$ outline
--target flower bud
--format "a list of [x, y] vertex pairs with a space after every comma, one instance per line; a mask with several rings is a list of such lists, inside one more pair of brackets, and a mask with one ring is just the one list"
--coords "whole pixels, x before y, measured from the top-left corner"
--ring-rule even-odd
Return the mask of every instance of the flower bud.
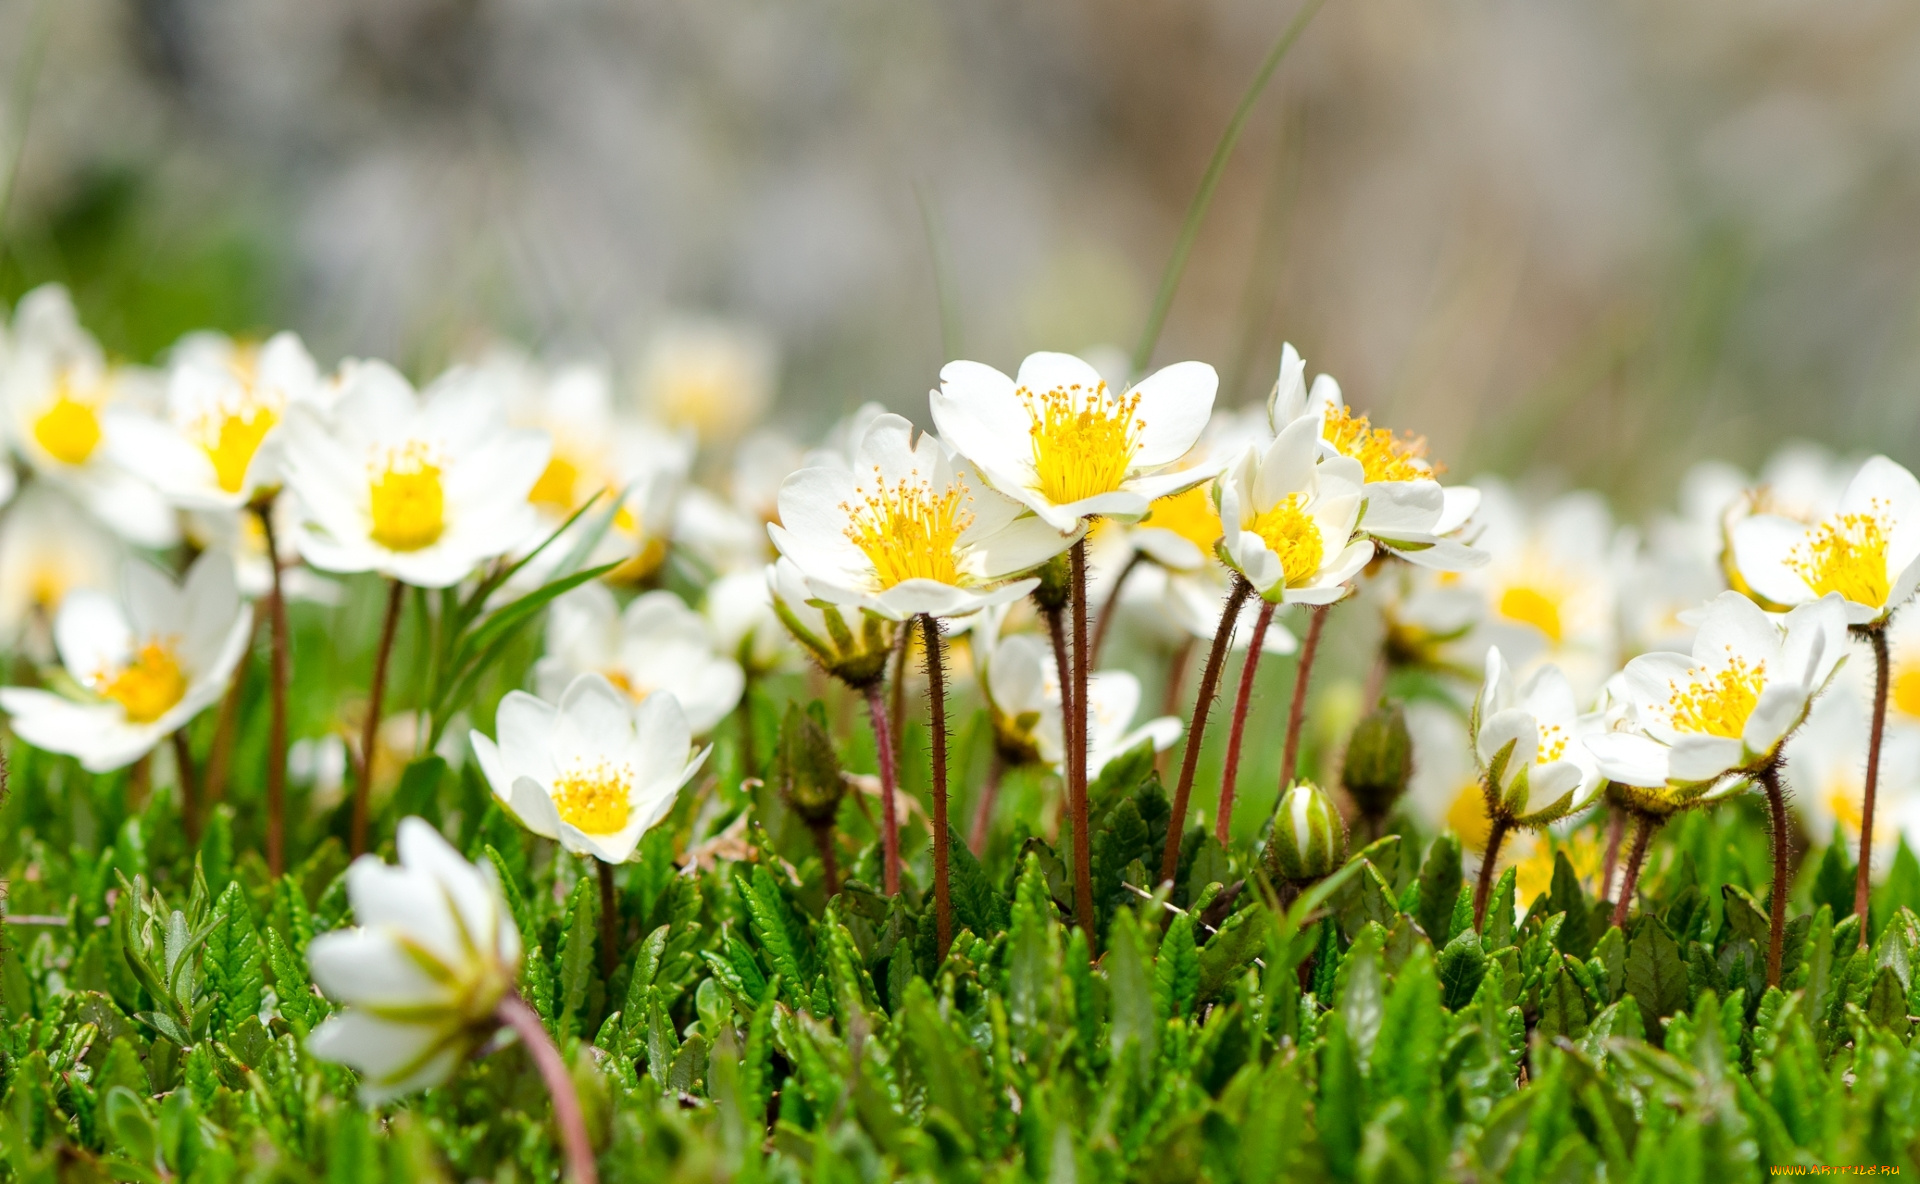
[[776, 784], [794, 810], [811, 826], [817, 828], [832, 825], [845, 789], [839, 762], [818, 701], [813, 701], [807, 710], [790, 701], [782, 726], [777, 764], [774, 773]]
[[1342, 781], [1363, 814], [1372, 819], [1384, 819], [1409, 784], [1412, 768], [1412, 745], [1403, 707], [1397, 703], [1376, 708], [1361, 719], [1350, 735], [1343, 762]]
[[883, 678], [897, 638], [898, 624], [865, 610], [843, 610], [814, 597], [798, 567], [784, 557], [769, 568], [767, 577], [775, 614], [827, 674], [858, 690], [868, 688]]
[[1347, 854], [1347, 835], [1343, 820], [1327, 796], [1314, 785], [1303, 783], [1294, 786], [1283, 795], [1277, 807], [1272, 834], [1266, 849], [1267, 866], [1277, 879], [1296, 885], [1313, 882], [1330, 874], [1346, 862]]

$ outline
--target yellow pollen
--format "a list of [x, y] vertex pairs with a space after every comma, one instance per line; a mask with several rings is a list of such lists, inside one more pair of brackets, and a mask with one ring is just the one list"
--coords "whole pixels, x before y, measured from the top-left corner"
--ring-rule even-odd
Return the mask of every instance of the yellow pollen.
[[1837, 516], [1820, 524], [1792, 551], [1788, 563], [1818, 597], [1836, 591], [1851, 602], [1875, 608], [1883, 606], [1891, 590], [1887, 570], [1888, 524], [1881, 514], [1850, 513]]
[[1156, 499], [1142, 525], [1170, 531], [1191, 542], [1205, 554], [1210, 556], [1223, 531], [1221, 520], [1210, 495], [1211, 483], [1204, 483], [1192, 489]]
[[652, 688], [637, 686], [624, 670], [612, 668], [601, 671], [609, 682], [635, 702], [643, 700], [650, 694]]
[[929, 483], [902, 479], [889, 488], [875, 468], [876, 493], [865, 494], [857, 505], [842, 503], [841, 508], [851, 516], [845, 534], [871, 561], [881, 591], [910, 579], [929, 579], [956, 586], [963, 582], [959, 568], [959, 537], [973, 522], [964, 487], [955, 484], [936, 494]]
[[1284, 587], [1298, 587], [1309, 583], [1320, 570], [1325, 553], [1325, 544], [1318, 525], [1307, 512], [1305, 496], [1295, 492], [1269, 509], [1253, 515], [1244, 525], [1245, 529], [1259, 536], [1281, 561]]
[[1920, 659], [1914, 659], [1901, 664], [1892, 678], [1890, 700], [1894, 708], [1910, 717], [1920, 719]]
[[595, 767], [568, 772], [557, 779], [551, 796], [559, 818], [586, 834], [598, 836], [616, 833], [626, 826], [631, 814], [631, 771], [624, 767], [614, 767], [603, 763]]
[[1113, 397], [1101, 382], [1090, 389], [1077, 384], [1036, 393], [1022, 386], [1018, 393], [1029, 411], [1032, 456], [1041, 493], [1055, 504], [1064, 505], [1120, 489], [1139, 447], [1139, 437], [1145, 423], [1136, 417], [1140, 396]]
[[[529, 500], [536, 505], [547, 507], [564, 514], [572, 511], [575, 507], [574, 492], [580, 476], [580, 466], [567, 456], [556, 450], [529, 493]], [[623, 507], [620, 513], [627, 513]]]
[[251, 403], [239, 408], [225, 409], [204, 418], [196, 427], [195, 436], [213, 466], [220, 489], [230, 494], [241, 490], [253, 458], [265, 436], [277, 422], [278, 416], [272, 408], [260, 403]]
[[1516, 584], [1505, 589], [1499, 598], [1498, 613], [1507, 619], [1537, 628], [1557, 645], [1564, 641], [1564, 625], [1561, 613], [1561, 599], [1556, 591], [1525, 584]]
[[1367, 482], [1408, 481], [1431, 477], [1433, 468], [1424, 461], [1426, 446], [1424, 438], [1410, 435], [1397, 439], [1389, 429], [1372, 427], [1366, 415], [1354, 416], [1349, 408], [1343, 406], [1329, 410], [1323, 422], [1323, 438], [1342, 454], [1361, 463]]
[[93, 678], [94, 687], [102, 695], [121, 704], [129, 722], [140, 724], [150, 723], [160, 718], [184, 698], [187, 688], [187, 681], [169, 644], [155, 639], [143, 645], [128, 664], [116, 672], [99, 671]]
[[42, 448], [57, 460], [67, 465], [80, 465], [88, 460], [100, 443], [102, 434], [98, 411], [94, 403], [75, 396], [66, 380], [62, 379], [56, 388], [56, 395], [33, 423], [33, 435]]
[[417, 441], [388, 451], [383, 469], [376, 469], [370, 476], [371, 539], [392, 551], [411, 552], [432, 545], [445, 529], [445, 504], [440, 467], [433, 462], [427, 446]]
[[1564, 754], [1568, 744], [1568, 736], [1558, 725], [1548, 725], [1539, 730], [1536, 763], [1545, 764], [1560, 760]]
[[1740, 738], [1765, 684], [1765, 662], [1750, 667], [1742, 658], [1734, 656], [1716, 672], [1698, 668], [1689, 672], [1689, 681], [1685, 687], [1670, 683], [1670, 712], [1672, 725], [1679, 731], [1736, 739]]

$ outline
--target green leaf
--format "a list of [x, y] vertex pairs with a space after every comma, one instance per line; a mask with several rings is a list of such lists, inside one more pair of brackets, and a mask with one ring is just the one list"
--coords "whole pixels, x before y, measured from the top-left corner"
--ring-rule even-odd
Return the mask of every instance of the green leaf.
[[555, 978], [560, 1030], [584, 1037], [589, 1021], [589, 1001], [596, 977], [597, 919], [598, 906], [597, 885], [593, 872], [589, 871], [576, 881], [566, 901], [563, 926], [559, 937]]
[[1194, 927], [1192, 914], [1182, 913], [1175, 917], [1161, 943], [1156, 959], [1154, 993], [1156, 1014], [1162, 1018], [1190, 1018], [1197, 997], [1200, 979], [1200, 963], [1194, 940]]
[[976, 936], [989, 939], [1007, 930], [1009, 917], [1009, 903], [995, 891], [982, 868], [960, 836], [949, 828], [949, 872], [951, 900], [955, 915], [962, 927], [972, 930]]
[[1509, 867], [1500, 876], [1489, 899], [1482, 945], [1486, 950], [1497, 950], [1513, 943], [1517, 888], [1517, 868]]
[[1488, 962], [1479, 934], [1470, 927], [1453, 937], [1439, 957], [1439, 972], [1443, 1001], [1448, 1008], [1457, 1011], [1473, 999], [1486, 973]]
[[1463, 884], [1461, 851], [1458, 839], [1446, 832], [1432, 843], [1419, 877], [1419, 905], [1414, 919], [1436, 944], [1445, 944], [1455, 903]]
[[1628, 946], [1626, 965], [1626, 990], [1638, 1003], [1643, 1015], [1656, 1023], [1653, 1030], [1658, 1032], [1657, 1021], [1681, 1011], [1686, 1005], [1688, 982], [1685, 960], [1677, 943], [1658, 918], [1644, 914], [1635, 924]]
[[1244, 909], [1227, 918], [1198, 951], [1199, 976], [1195, 999], [1197, 1003], [1205, 1003], [1216, 997], [1258, 955], [1266, 943], [1269, 914], [1263, 909]]
[[1855, 870], [1844, 849], [1844, 843], [1834, 842], [1827, 847], [1816, 872], [1811, 894], [1815, 910], [1824, 905], [1830, 907], [1835, 921], [1853, 914], [1856, 884]]
[[303, 958], [291, 951], [277, 929], [268, 929], [266, 936], [268, 964], [273, 973], [278, 1013], [303, 1041], [329, 1010], [324, 1000], [314, 994]]
[[1589, 1017], [1586, 995], [1563, 962], [1549, 974], [1542, 986], [1540, 996], [1538, 1030], [1545, 1037], [1565, 1036], [1576, 1040], [1587, 1031]]
[[789, 999], [798, 1007], [810, 994], [814, 971], [814, 956], [810, 941], [792, 914], [780, 889], [764, 866], [756, 863], [746, 872], [736, 871], [735, 880], [742, 902], [747, 909], [751, 931], [760, 949], [766, 953], [771, 971], [782, 979]]
[[1883, 965], [1877, 970], [1864, 1009], [1869, 1021], [1880, 1028], [1888, 1031], [1904, 1043], [1910, 1024], [1907, 1017], [1907, 992], [1892, 967]]
[[213, 1019], [215, 1029], [224, 1035], [260, 1011], [264, 985], [264, 956], [246, 896], [238, 883], [229, 883], [214, 908], [203, 961], [203, 971], [215, 1004]]
[[1144, 1070], [1152, 1065], [1157, 1054], [1159, 1026], [1154, 1004], [1154, 992], [1137, 922], [1132, 911], [1124, 908], [1116, 913], [1109, 935], [1109, 949], [1104, 962], [1111, 1002], [1109, 1037], [1110, 1053], [1117, 1061], [1131, 1045], [1139, 1068]]

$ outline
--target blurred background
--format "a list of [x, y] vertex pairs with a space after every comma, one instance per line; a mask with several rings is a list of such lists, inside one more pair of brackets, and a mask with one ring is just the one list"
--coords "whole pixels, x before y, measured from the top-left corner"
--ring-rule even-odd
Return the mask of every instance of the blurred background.
[[[1029, 348], [1132, 347], [1208, 153], [1292, 6], [1248, 0], [983, 0], [947, 5], [848, 0], [0, 0], [0, 167], [9, 167], [0, 232], [0, 298], [62, 279], [110, 350], [145, 361], [189, 328], [298, 328], [320, 357], [386, 355], [420, 377], [501, 337], [553, 356], [606, 359], [630, 374], [649, 334], [672, 317], [715, 315], [760, 327], [779, 349], [779, 421], [806, 432], [869, 397], [925, 421], [925, 393], [945, 356], [968, 355], [1010, 369]], [[1224, 179], [1156, 356], [1213, 361], [1233, 403], [1263, 398], [1286, 339], [1379, 421], [1424, 433], [1458, 477], [1489, 469], [1608, 489], [1630, 510], [1667, 502], [1685, 465], [1710, 454], [1750, 466], [1790, 436], [1920, 460], [1920, 7], [1891, 0], [1574, 3], [1570, 0], [1329, 0], [1259, 104]]]

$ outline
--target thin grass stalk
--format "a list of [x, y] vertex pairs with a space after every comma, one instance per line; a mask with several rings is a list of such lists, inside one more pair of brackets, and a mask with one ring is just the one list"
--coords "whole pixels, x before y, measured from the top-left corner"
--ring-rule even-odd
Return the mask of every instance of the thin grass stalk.
[[398, 625], [405, 586], [397, 579], [389, 578], [389, 593], [381, 635], [375, 658], [361, 748], [360, 772], [352, 808], [350, 839], [350, 850], [355, 857], [367, 851], [371, 793], [376, 772], [378, 737], [387, 673]]
[[952, 929], [949, 870], [947, 738], [943, 646], [940, 622], [929, 613], [921, 616], [929, 686], [932, 778], [932, 817], [936, 920], [939, 957], [943, 958], [951, 945]]
[[260, 502], [254, 509], [262, 528], [271, 574], [271, 589], [269, 595], [270, 637], [270, 722], [266, 777], [266, 856], [270, 872], [277, 876], [284, 870], [285, 796], [288, 744], [288, 703], [290, 668], [290, 643], [282, 577], [273, 522], [271, 501]]
[[1276, 607], [1274, 603], [1263, 599], [1259, 611], [1243, 665], [1230, 728], [1228, 746], [1226, 751], [1215, 832], [1217, 841], [1223, 846], [1228, 844], [1244, 730], [1249, 710], [1251, 694], [1266, 634]]
[[576, 1184], [597, 1184], [598, 1176], [580, 1102], [568, 1067], [535, 1011], [516, 994], [509, 994], [501, 1000], [495, 1013], [496, 1019], [516, 1033], [535, 1065], [550, 1096], [570, 1179]]
[[1309, 609], [1309, 625], [1300, 653], [1283, 752], [1280, 780], [1280, 785], [1283, 792], [1293, 784], [1307, 693], [1312, 669], [1327, 615], [1332, 605], [1316, 605]]
[[1870, 943], [1869, 911], [1873, 829], [1880, 761], [1885, 727], [1890, 681], [1890, 658], [1885, 621], [1862, 630], [1873, 648], [1875, 660], [1875, 693], [1864, 783], [1855, 898], [1855, 914], [1860, 917], [1860, 944], [1863, 949]]
[[1212, 701], [1217, 691], [1222, 666], [1245, 599], [1252, 590], [1244, 578], [1236, 575], [1223, 607], [1222, 616], [1208, 653], [1185, 742], [1181, 770], [1171, 809], [1160, 875], [1160, 881], [1171, 881], [1177, 873], [1185, 819]]
[[887, 896], [897, 895], [900, 889], [901, 869], [897, 805], [897, 756], [892, 732], [889, 726], [889, 713], [879, 681], [874, 681], [863, 689], [874, 737], [881, 784], [881, 826], [883, 845], [883, 888]]

